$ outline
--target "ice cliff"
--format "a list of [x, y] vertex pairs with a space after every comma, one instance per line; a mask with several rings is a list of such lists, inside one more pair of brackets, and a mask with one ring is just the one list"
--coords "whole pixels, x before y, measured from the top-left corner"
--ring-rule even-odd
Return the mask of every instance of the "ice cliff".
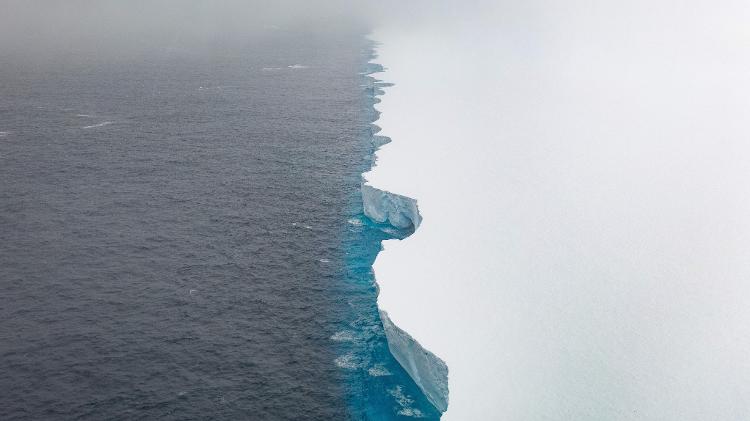
[[[422, 391], [427, 398], [441, 413], [446, 411], [448, 406], [448, 368], [445, 362], [434, 354], [424, 348], [413, 338], [394, 323], [381, 307], [380, 314], [390, 352]], [[415, 199], [378, 189], [363, 182], [361, 189], [364, 214], [375, 223], [388, 225], [400, 232], [394, 238], [402, 239], [413, 233], [421, 225], [422, 219]], [[390, 86], [367, 75], [370, 86], [365, 90], [373, 105], [379, 101], [377, 96], [383, 94], [382, 87]], [[371, 140], [374, 151], [391, 141], [389, 137], [376, 135], [381, 130], [375, 124], [371, 124]], [[382, 66], [370, 62], [369, 74], [383, 71]], [[378, 119], [379, 114], [372, 106], [372, 122]]]
[[431, 403], [441, 412], [446, 412], [448, 405], [448, 368], [444, 361], [423, 347], [407, 333], [400, 329], [391, 321], [386, 312], [381, 310], [380, 313], [390, 350], [392, 354], [420, 388]]
[[366, 184], [362, 186], [362, 195], [365, 215], [372, 220], [378, 223], [387, 223], [399, 229], [417, 229], [421, 221], [421, 216], [419, 213], [416, 200], [403, 196], [380, 190]]

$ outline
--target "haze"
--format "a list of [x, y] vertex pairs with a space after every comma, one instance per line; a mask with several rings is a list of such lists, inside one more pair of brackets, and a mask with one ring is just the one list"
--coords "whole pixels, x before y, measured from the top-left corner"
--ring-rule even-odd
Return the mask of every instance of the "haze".
[[209, 2], [196, 0], [72, 0], [68, 1], [44, 0], [33, 1], [15, 0], [0, 0], [0, 54], [31, 55], [58, 55], [73, 52], [104, 54], [118, 54], [143, 51], [166, 47], [181, 48], [209, 48], [229, 43], [248, 42], [272, 30], [313, 30], [319, 32], [352, 28], [361, 29], [371, 15], [362, 4], [340, 0], [320, 0], [314, 1], [286, 0], [270, 2], [260, 1], [223, 0]]

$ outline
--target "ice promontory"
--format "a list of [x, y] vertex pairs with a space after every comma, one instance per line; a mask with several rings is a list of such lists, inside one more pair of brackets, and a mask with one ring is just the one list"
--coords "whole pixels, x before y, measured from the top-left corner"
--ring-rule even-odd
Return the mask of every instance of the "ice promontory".
[[380, 190], [366, 184], [362, 186], [362, 195], [365, 215], [372, 220], [378, 223], [387, 223], [399, 229], [416, 229], [420, 225], [422, 217], [419, 213], [416, 200], [407, 197]]

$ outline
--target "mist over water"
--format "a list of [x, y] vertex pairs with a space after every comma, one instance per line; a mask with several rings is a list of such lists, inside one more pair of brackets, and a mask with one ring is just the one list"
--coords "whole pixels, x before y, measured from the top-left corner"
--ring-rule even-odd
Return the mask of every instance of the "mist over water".
[[362, 171], [372, 163], [373, 90], [370, 77], [371, 44], [364, 39], [367, 27], [346, 7], [330, 2], [263, 5], [244, 2], [78, 2], [5, 2], [13, 16], [4, 15], [0, 45], [0, 204], [0, 278], [2, 282], [0, 340], [0, 419], [143, 419], [359, 419], [438, 418], [437, 412], [389, 353], [376, 304], [377, 291], [369, 268], [382, 240], [391, 237], [365, 221], [359, 189]]

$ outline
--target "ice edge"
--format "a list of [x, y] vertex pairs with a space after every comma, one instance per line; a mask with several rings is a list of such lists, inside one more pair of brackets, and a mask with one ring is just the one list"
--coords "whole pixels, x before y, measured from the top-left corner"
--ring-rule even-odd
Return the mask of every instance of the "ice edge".
[[[442, 413], [446, 411], [449, 403], [448, 376], [448, 368], [446, 363], [434, 354], [420, 345], [414, 338], [396, 325], [383, 309], [379, 309], [380, 315], [390, 352], [422, 391], [430, 402]], [[378, 189], [368, 184], [363, 175], [361, 190], [364, 212], [367, 217], [378, 224], [386, 223], [396, 228], [410, 231], [402, 239], [414, 232], [421, 225], [422, 218], [415, 199]], [[377, 97], [384, 94], [382, 87], [391, 86], [370, 75], [374, 73], [384, 72], [384, 67], [372, 61], [376, 58], [376, 43], [370, 40], [370, 60], [365, 75], [369, 82], [367, 89], [373, 100], [372, 108], [375, 116], [371, 123], [371, 140], [373, 144], [373, 167], [376, 158], [375, 153], [381, 146], [390, 142], [391, 138], [376, 135], [380, 128], [373, 123], [379, 119], [379, 113], [374, 108], [374, 104], [379, 102]]]

